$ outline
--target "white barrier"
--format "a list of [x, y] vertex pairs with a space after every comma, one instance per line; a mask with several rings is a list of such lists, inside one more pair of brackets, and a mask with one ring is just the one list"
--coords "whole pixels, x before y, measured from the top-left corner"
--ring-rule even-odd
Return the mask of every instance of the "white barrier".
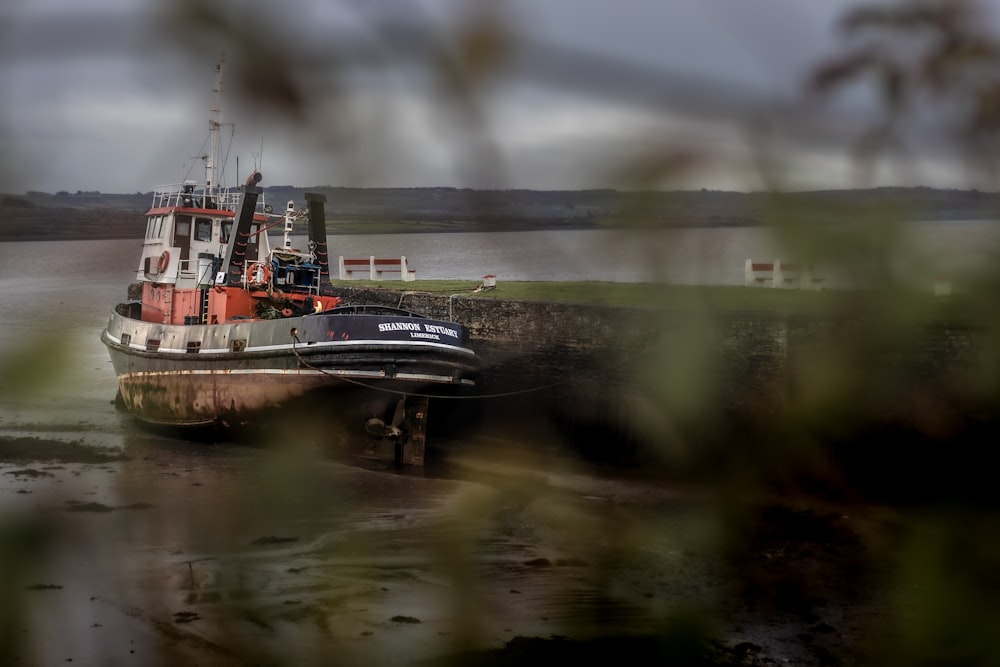
[[[388, 273], [399, 273], [401, 281], [414, 281], [416, 277], [415, 269], [410, 268], [404, 255], [399, 258], [378, 258], [371, 256], [366, 259], [356, 259], [339, 256], [339, 280], [346, 280], [356, 279], [381, 280]], [[352, 274], [367, 274], [363, 277], [356, 277]]]
[[824, 279], [815, 277], [810, 266], [794, 263], [784, 264], [777, 259], [772, 262], [757, 262], [747, 259], [745, 265], [745, 286], [759, 286], [785, 288], [820, 289]]

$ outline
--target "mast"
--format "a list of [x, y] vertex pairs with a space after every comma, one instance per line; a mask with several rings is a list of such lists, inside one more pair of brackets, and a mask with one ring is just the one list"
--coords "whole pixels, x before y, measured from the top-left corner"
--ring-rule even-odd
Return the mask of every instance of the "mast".
[[210, 149], [206, 163], [206, 195], [213, 197], [218, 186], [217, 179], [217, 160], [220, 153], [220, 133], [222, 114], [222, 95], [223, 89], [222, 80], [225, 57], [221, 55], [216, 67], [217, 78], [214, 88], [215, 98], [214, 106], [211, 110], [212, 114], [209, 125], [210, 143]]

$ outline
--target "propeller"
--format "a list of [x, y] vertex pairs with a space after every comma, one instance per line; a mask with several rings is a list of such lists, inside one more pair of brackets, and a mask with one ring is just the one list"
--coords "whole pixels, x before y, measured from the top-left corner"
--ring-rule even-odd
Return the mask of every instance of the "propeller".
[[405, 417], [405, 398], [401, 398], [397, 403], [391, 424], [386, 424], [382, 419], [376, 418], [369, 419], [365, 424], [365, 430], [368, 435], [377, 439], [397, 440], [402, 434], [401, 426]]

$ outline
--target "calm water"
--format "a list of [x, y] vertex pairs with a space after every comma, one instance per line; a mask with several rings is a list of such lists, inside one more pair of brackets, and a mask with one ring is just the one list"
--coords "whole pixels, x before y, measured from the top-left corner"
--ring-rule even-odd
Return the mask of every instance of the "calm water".
[[762, 229], [686, 229], [649, 232], [594, 230], [451, 234], [414, 234], [367, 236], [330, 236], [330, 256], [366, 257], [370, 255], [391, 256], [405, 255], [416, 270], [418, 279], [466, 279], [478, 281], [486, 274], [496, 275], [498, 280], [525, 281], [566, 280], [626, 282], [667, 282], [681, 284], [743, 284], [743, 263], [747, 257], [774, 257], [773, 244]]
[[480, 280], [486, 274], [496, 275], [499, 280], [570, 280], [632, 282], [669, 282], [683, 284], [743, 284], [743, 263], [747, 256], [773, 256], [773, 245], [761, 229], [699, 229], [649, 232], [620, 232], [601, 230], [537, 232], [355, 236], [330, 236], [330, 256], [364, 257], [373, 254], [384, 256], [406, 255], [419, 278]]
[[[700, 228], [692, 229], [637, 231], [586, 230], [539, 232], [354, 236], [330, 236], [330, 257], [406, 256], [420, 279], [466, 279], [478, 281], [485, 274], [495, 274], [499, 280], [573, 280], [627, 282], [662, 282], [687, 285], [743, 285], [745, 260], [794, 262], [800, 258], [782, 248], [767, 228]], [[912, 263], [934, 265], [919, 268], [899, 267], [903, 270], [942, 274], [931, 277], [957, 280], [995, 259], [1000, 251], [1000, 223], [982, 220], [911, 224], [907, 230], [905, 256]]]
[[[743, 285], [745, 260], [768, 261], [777, 258], [795, 262], [794, 254], [784, 250], [767, 228], [697, 228], [689, 229], [638, 231], [582, 230], [525, 232], [350, 235], [329, 237], [330, 254], [334, 264], [337, 257], [406, 256], [420, 279], [464, 279], [479, 281], [483, 275], [494, 274], [500, 280], [569, 280], [631, 282], [661, 282], [692, 285]], [[64, 292], [65, 282], [83, 280], [95, 302], [107, 303], [106, 295], [133, 280], [140, 247], [140, 240], [0, 243], [0, 281], [4, 300], [46, 298]], [[1000, 250], [1000, 222], [976, 220], [911, 224], [904, 242], [911, 254], [931, 260], [940, 271], [958, 274], [973, 270], [994, 259]], [[69, 307], [88, 307], [76, 293]]]

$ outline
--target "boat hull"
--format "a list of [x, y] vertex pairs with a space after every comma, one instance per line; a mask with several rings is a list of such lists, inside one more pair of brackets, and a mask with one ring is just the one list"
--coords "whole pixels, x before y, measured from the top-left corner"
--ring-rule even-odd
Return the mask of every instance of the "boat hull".
[[405, 314], [367, 314], [330, 312], [275, 320], [244, 320], [212, 325], [167, 325], [137, 320], [135, 304], [122, 304], [114, 311], [102, 336], [117, 374], [121, 401], [127, 410], [141, 420], [158, 425], [181, 426], [233, 425], [246, 423], [255, 416], [318, 392], [334, 389], [370, 394], [381, 392], [388, 398], [408, 393], [444, 394], [475, 385], [477, 355], [467, 347], [467, 331], [459, 325]]

